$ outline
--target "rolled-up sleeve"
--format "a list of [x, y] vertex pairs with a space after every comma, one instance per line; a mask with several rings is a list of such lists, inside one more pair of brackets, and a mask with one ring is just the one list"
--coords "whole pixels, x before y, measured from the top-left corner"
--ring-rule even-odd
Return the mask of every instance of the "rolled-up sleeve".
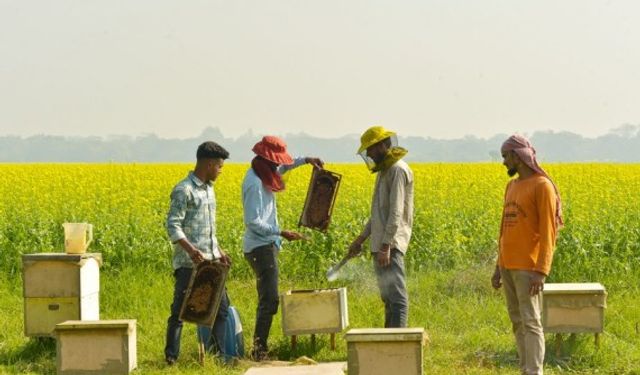
[[408, 182], [408, 178], [401, 168], [395, 168], [388, 171], [394, 175], [390, 176], [391, 182], [389, 192], [389, 210], [384, 235], [381, 243], [396, 246], [395, 238], [402, 223], [402, 219], [404, 210], [404, 205], [406, 194], [406, 187]]
[[243, 199], [244, 221], [245, 224], [250, 231], [262, 236], [276, 235], [280, 234], [280, 229], [278, 225], [271, 225], [262, 219], [261, 207], [263, 207], [263, 198], [260, 185], [253, 184], [246, 187], [243, 192]]
[[277, 170], [279, 174], [283, 174], [289, 171], [305, 164], [306, 157], [295, 157], [294, 160], [293, 164], [289, 165], [280, 165]]
[[168, 235], [172, 243], [174, 243], [186, 237], [183, 229], [183, 225], [186, 214], [187, 206], [188, 194], [185, 190], [184, 187], [178, 186], [171, 192], [171, 201], [166, 224]]

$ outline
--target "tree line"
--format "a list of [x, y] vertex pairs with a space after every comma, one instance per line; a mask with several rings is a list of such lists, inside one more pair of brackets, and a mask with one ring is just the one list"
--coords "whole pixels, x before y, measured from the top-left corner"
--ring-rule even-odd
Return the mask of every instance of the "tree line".
[[[206, 140], [213, 140], [224, 145], [231, 154], [230, 162], [248, 162], [254, 156], [250, 149], [263, 136], [250, 131], [237, 138], [226, 138], [218, 128], [208, 127], [198, 136], [185, 139], [165, 139], [152, 134], [142, 136], [74, 137], [39, 135], [26, 137], [10, 136], [0, 136], [0, 162], [191, 162], [195, 159], [194, 146]], [[640, 162], [640, 125], [623, 125], [599, 137], [589, 138], [570, 132], [543, 131], [527, 134], [538, 152], [540, 159], [545, 162]], [[410, 162], [481, 162], [502, 160], [498, 149], [508, 134], [497, 134], [489, 138], [470, 136], [449, 140], [411, 136], [399, 138], [399, 144], [410, 151], [406, 159]], [[304, 134], [282, 135], [293, 155], [317, 155], [330, 162], [361, 162], [355, 152], [359, 144], [359, 135], [349, 135], [333, 138], [319, 138]]]

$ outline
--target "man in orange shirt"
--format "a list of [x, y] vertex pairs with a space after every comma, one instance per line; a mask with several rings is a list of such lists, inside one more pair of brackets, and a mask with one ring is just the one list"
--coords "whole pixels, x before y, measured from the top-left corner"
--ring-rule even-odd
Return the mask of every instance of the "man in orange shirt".
[[546, 277], [550, 272], [557, 231], [562, 225], [560, 198], [556, 186], [537, 162], [534, 149], [525, 137], [513, 135], [504, 142], [501, 149], [504, 164], [510, 176], [519, 175], [508, 183], [506, 188], [500, 232], [498, 261], [491, 281], [494, 288], [498, 289], [504, 284], [508, 311], [516, 341], [520, 367], [522, 374], [542, 374], [545, 346], [540, 310], [541, 302], [541, 295]]

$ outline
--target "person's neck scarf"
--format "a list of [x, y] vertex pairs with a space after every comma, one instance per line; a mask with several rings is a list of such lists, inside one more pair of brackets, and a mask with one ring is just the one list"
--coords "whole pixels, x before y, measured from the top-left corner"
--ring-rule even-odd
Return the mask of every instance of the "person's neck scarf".
[[546, 177], [552, 184], [556, 193], [556, 225], [557, 229], [561, 229], [564, 225], [562, 214], [562, 204], [559, 192], [556, 185], [546, 172], [540, 166], [537, 161], [536, 155], [536, 151], [527, 139], [518, 135], [512, 136], [503, 143], [501, 150], [504, 152], [513, 150], [524, 163], [537, 173]]
[[285, 190], [285, 184], [280, 174], [276, 170], [277, 166], [275, 164], [268, 161], [263, 158], [255, 156], [251, 163], [252, 168], [256, 174], [260, 179], [265, 186], [273, 192], [279, 192]]
[[403, 158], [409, 151], [401, 147], [396, 146], [391, 148], [387, 153], [383, 161], [376, 164], [374, 168], [372, 169], [372, 173], [386, 170], [394, 164], [399, 160]]

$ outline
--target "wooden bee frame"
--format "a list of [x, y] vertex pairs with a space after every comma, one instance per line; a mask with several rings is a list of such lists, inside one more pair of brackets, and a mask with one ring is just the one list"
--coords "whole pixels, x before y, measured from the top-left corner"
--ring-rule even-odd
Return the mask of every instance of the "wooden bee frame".
[[302, 213], [298, 225], [303, 226], [323, 232], [326, 232], [331, 220], [331, 216], [341, 179], [341, 175], [327, 170], [314, 168], [311, 179]]
[[226, 278], [229, 266], [216, 261], [203, 261], [193, 270], [187, 291], [181, 308], [180, 315], [181, 320], [195, 323], [207, 326], [212, 326], [217, 314], [221, 299], [224, 292]]

